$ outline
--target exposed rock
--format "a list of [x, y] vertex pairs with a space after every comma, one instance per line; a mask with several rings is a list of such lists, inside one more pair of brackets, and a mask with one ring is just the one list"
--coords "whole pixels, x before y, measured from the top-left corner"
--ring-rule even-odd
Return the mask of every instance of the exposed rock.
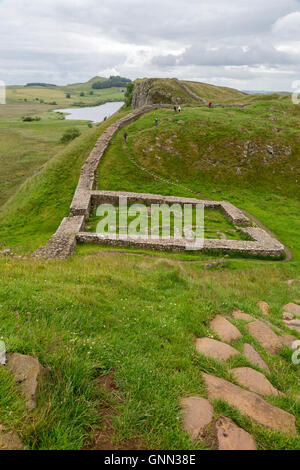
[[240, 428], [230, 419], [226, 417], [222, 417], [217, 420], [216, 426], [217, 435], [218, 443], [218, 449], [223, 451], [228, 450], [257, 450], [255, 442], [252, 436], [244, 430]]
[[284, 321], [284, 322], [286, 325], [287, 326], [291, 329], [293, 329], [300, 332], [300, 319], [296, 320], [297, 319], [290, 321]]
[[208, 392], [209, 399], [223, 400], [239, 410], [243, 414], [254, 420], [260, 424], [269, 428], [295, 435], [297, 434], [296, 427], [296, 421], [294, 416], [268, 403], [255, 393], [247, 391], [242, 388], [222, 379], [203, 373], [204, 378]]
[[26, 407], [30, 412], [35, 408], [36, 404], [36, 395], [38, 386], [41, 378], [44, 374], [45, 370], [40, 364], [38, 360], [30, 356], [27, 356], [15, 353], [8, 357], [7, 365], [12, 374], [14, 375], [16, 380], [20, 383], [22, 392], [24, 393], [26, 401]]
[[183, 398], [181, 401], [181, 405], [183, 409], [183, 418], [184, 416], [183, 428], [190, 436], [192, 440], [196, 440], [206, 426], [212, 422], [213, 418], [213, 409], [211, 405], [208, 400], [196, 396], [196, 397]]
[[293, 279], [291, 279], [286, 281], [285, 280], [286, 284], [291, 285], [296, 281]]
[[295, 319], [295, 317], [292, 313], [286, 312], [284, 312], [283, 315], [283, 319], [287, 321], [291, 321], [291, 320]]
[[210, 323], [210, 328], [219, 336], [221, 340], [227, 342], [231, 342], [236, 340], [241, 337], [241, 334], [238, 329], [222, 316], [218, 315]]
[[300, 316], [300, 305], [298, 305], [294, 303], [290, 303], [286, 305], [285, 304], [284, 309], [285, 311], [292, 314], [296, 316]]
[[230, 358], [240, 353], [237, 350], [226, 344], [216, 340], [208, 338], [202, 338], [196, 340], [196, 350], [200, 353], [206, 356], [213, 358], [217, 360], [226, 362]]
[[291, 335], [284, 335], [279, 338], [282, 344], [286, 345], [287, 347], [292, 348], [292, 344], [296, 341], [297, 341], [297, 338]]
[[4, 426], [0, 424], [0, 450], [5, 450], [14, 451], [23, 450], [25, 449], [24, 445], [21, 441], [16, 433], [11, 431], [7, 431]]
[[281, 343], [277, 335], [264, 323], [260, 321], [255, 321], [255, 322], [248, 324], [247, 327], [251, 335], [255, 337], [262, 347], [271, 353], [275, 354], [279, 353], [282, 347]]
[[268, 303], [264, 301], [261, 301], [257, 303], [257, 304], [261, 311], [264, 315], [269, 315], [269, 307]]
[[245, 367], [241, 368], [238, 368], [231, 370], [235, 378], [239, 383], [239, 384], [260, 395], [273, 395], [278, 396], [283, 394], [277, 390], [266, 378], [263, 374], [251, 368]]
[[249, 344], [244, 344], [244, 346], [243, 350], [244, 354], [248, 360], [250, 362], [269, 373], [270, 373], [270, 369], [264, 361], [259, 354], [254, 348], [254, 347]]
[[250, 322], [254, 321], [254, 318], [251, 316], [238, 309], [235, 309], [233, 312], [233, 316], [235, 319], [242, 320]]

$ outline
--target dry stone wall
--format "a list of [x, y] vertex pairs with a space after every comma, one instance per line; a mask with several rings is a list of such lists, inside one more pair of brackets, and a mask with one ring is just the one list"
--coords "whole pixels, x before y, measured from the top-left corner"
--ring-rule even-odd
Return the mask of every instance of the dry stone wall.
[[[149, 205], [154, 204], [189, 204], [194, 205], [203, 204], [205, 208], [220, 209], [233, 223], [237, 227], [250, 237], [253, 241], [221, 240], [205, 239], [202, 250], [209, 251], [235, 252], [243, 254], [276, 258], [281, 257], [285, 249], [283, 245], [261, 228], [252, 227], [249, 218], [245, 216], [243, 212], [228, 202], [213, 201], [147, 194], [107, 191], [97, 191], [97, 172], [99, 164], [113, 137], [121, 128], [131, 123], [144, 114], [159, 108], [170, 108], [170, 105], [148, 105], [134, 111], [130, 114], [120, 119], [107, 128], [98, 140], [93, 150], [82, 168], [79, 180], [70, 209], [70, 217], [64, 218], [56, 233], [51, 238], [45, 247], [40, 248], [34, 255], [36, 257], [64, 259], [74, 252], [77, 242], [84, 243], [102, 243], [110, 245], [126, 246], [171, 251], [184, 251], [186, 247], [186, 240], [180, 240], [172, 238], [155, 240], [144, 237], [124, 237], [117, 235], [90, 233], [84, 231], [85, 221], [89, 218], [91, 210], [98, 205], [105, 203], [118, 204], [121, 197], [126, 197], [129, 203], [142, 202]], [[186, 87], [180, 82], [181, 87]]]

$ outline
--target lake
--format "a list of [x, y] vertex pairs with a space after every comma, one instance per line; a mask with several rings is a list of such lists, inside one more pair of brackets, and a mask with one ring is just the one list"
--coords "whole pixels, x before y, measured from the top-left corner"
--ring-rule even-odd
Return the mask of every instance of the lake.
[[102, 105], [90, 107], [71, 108], [55, 110], [55, 112], [67, 113], [66, 120], [89, 120], [95, 122], [102, 122], [105, 117], [109, 117], [119, 110], [124, 104], [124, 102], [109, 102]]

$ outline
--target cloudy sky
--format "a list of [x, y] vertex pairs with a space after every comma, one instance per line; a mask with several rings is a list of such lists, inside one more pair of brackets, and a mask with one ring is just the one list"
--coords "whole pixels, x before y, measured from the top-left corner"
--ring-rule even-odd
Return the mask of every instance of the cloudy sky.
[[39, 81], [63, 84], [87, 80], [96, 75], [106, 76], [118, 74], [134, 79], [138, 77], [175, 77], [196, 80], [248, 90], [291, 90], [293, 81], [300, 80], [300, 0], [53, 0], [0, 0], [0, 79], [9, 84], [22, 84], [31, 81]]

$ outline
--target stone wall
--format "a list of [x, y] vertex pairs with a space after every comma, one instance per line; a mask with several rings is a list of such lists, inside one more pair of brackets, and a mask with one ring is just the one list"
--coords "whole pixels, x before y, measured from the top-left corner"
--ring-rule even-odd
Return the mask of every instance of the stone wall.
[[[204, 240], [203, 251], [233, 252], [255, 256], [262, 256], [278, 258], [282, 256], [285, 249], [283, 245], [261, 228], [252, 227], [249, 218], [245, 216], [243, 212], [228, 202], [218, 201], [199, 200], [194, 198], [185, 198], [148, 194], [96, 190], [97, 184], [97, 172], [99, 164], [113, 137], [118, 130], [134, 121], [144, 114], [162, 107], [170, 109], [170, 105], [147, 105], [120, 119], [107, 128], [98, 140], [94, 148], [82, 168], [78, 184], [71, 204], [69, 217], [64, 218], [56, 233], [52, 236], [47, 245], [34, 253], [35, 257], [64, 259], [74, 252], [77, 242], [86, 243], [97, 243], [122, 246], [133, 246], [137, 248], [144, 248], [171, 251], [184, 251], [186, 247], [186, 241], [172, 238], [155, 240], [144, 237], [123, 237], [118, 235], [114, 237], [108, 234], [101, 234], [84, 232], [85, 221], [89, 218], [92, 208], [104, 203], [118, 204], [120, 197], [126, 197], [129, 204], [142, 202], [148, 205], [155, 204], [190, 204], [194, 205], [202, 203], [205, 208], [216, 209], [221, 209], [226, 216], [254, 241], [218, 240]], [[200, 101], [204, 101], [198, 97]]]

